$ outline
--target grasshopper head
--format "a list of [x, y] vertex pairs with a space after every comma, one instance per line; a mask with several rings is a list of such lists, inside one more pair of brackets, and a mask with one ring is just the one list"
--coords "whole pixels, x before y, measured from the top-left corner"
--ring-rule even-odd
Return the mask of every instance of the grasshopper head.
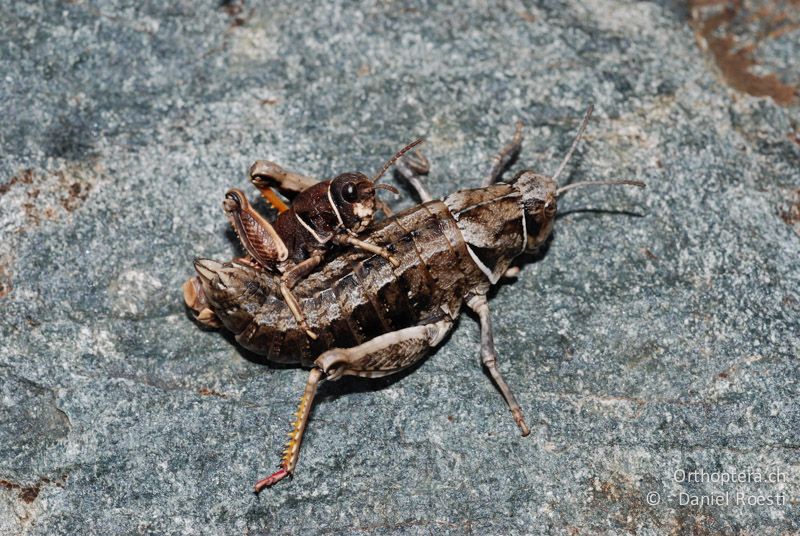
[[556, 181], [556, 177], [551, 178], [531, 171], [522, 171], [512, 180], [522, 193], [527, 236], [526, 241], [526, 252], [533, 252], [545, 242], [552, 231], [553, 224], [557, 209], [557, 199], [567, 191], [588, 186], [628, 185], [642, 188], [645, 186], [643, 182], [634, 180], [611, 180], [583, 181], [559, 187]]
[[553, 224], [557, 209], [557, 184], [552, 178], [527, 170], [519, 173], [512, 182], [516, 183], [523, 196], [523, 204], [525, 213], [526, 239], [526, 252], [533, 252], [543, 244], [552, 232]]
[[336, 212], [342, 226], [356, 233], [362, 232], [373, 220], [377, 209], [376, 194], [376, 189], [386, 189], [397, 193], [396, 189], [388, 185], [382, 184], [376, 184], [365, 175], [361, 173], [345, 173], [336, 177], [331, 181], [329, 189], [329, 201]]
[[589, 106], [578, 131], [570, 147], [553, 176], [549, 177], [530, 171], [522, 171], [513, 180], [522, 193], [527, 231], [526, 246], [526, 252], [533, 252], [546, 241], [551, 232], [557, 208], [557, 199], [566, 192], [573, 189], [587, 186], [608, 185], [628, 185], [640, 187], [644, 187], [644, 182], [632, 180], [618, 180], [584, 181], [559, 187], [558, 180], [570, 159], [586, 127], [594, 107]]

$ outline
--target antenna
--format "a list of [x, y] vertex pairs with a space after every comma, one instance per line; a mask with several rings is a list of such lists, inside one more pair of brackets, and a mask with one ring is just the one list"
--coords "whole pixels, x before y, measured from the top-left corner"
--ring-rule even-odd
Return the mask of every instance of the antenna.
[[387, 190], [396, 195], [399, 195], [399, 191], [395, 187], [388, 184], [373, 184], [373, 188], [374, 190], [381, 189]]
[[604, 181], [584, 181], [567, 185], [556, 190], [556, 196], [558, 197], [563, 193], [572, 189], [585, 186], [598, 185], [627, 185], [636, 186], [641, 188], [645, 188], [645, 183], [641, 181], [631, 180], [606, 180]]
[[555, 183], [558, 184], [558, 178], [569, 161], [581, 137], [585, 130], [593, 110], [593, 105], [590, 104], [585, 114], [578, 132], [574, 139], [570, 148], [552, 178]]
[[373, 183], [376, 183], [391, 166], [401, 157], [407, 152], [411, 149], [420, 144], [424, 142], [424, 138], [419, 138], [409, 144], [396, 153], [392, 158], [387, 161], [381, 170], [372, 180]]
[[[558, 184], [558, 178], [571, 158], [574, 151], [587, 126], [589, 120], [593, 111], [593, 105], [590, 104], [584, 116], [580, 126], [578, 132], [573, 141], [570, 148], [553, 176], [552, 180]], [[567, 185], [556, 189], [556, 197], [572, 189], [585, 186], [598, 185], [629, 185], [644, 188], [646, 184], [641, 181], [631, 180], [607, 180], [603, 181], [584, 181]]]

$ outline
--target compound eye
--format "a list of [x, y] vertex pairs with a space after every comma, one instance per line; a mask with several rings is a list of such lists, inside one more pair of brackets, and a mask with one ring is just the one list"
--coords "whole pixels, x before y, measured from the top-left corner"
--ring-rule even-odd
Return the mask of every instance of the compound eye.
[[357, 199], [357, 189], [353, 183], [349, 183], [342, 189], [342, 196], [345, 201], [349, 203], [354, 203]]

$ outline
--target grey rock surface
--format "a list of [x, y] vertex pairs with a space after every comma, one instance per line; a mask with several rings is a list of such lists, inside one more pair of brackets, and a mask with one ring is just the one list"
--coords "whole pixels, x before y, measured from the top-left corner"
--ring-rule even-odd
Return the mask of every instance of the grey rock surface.
[[[799, 110], [728, 88], [696, 43], [687, 9], [678, 3], [611, 0], [547, 0], [486, 8], [482, 2], [390, 4], [330, 2], [323, 5], [97, 1], [13, 3], [0, 12], [0, 424], [0, 534], [795, 534], [800, 532], [800, 416], [798, 398], [800, 224], [789, 216], [800, 181]], [[477, 324], [466, 314], [454, 334], [413, 373], [383, 380], [345, 380], [322, 387], [295, 477], [255, 497], [251, 485], [276, 464], [307, 372], [257, 362], [221, 334], [198, 329], [185, 312], [179, 287], [192, 273], [193, 256], [229, 259], [237, 250], [219, 205], [228, 187], [248, 188], [245, 171], [253, 160], [265, 157], [319, 178], [345, 170], [373, 170], [399, 146], [422, 134], [433, 167], [428, 186], [437, 195], [476, 185], [491, 155], [511, 136], [516, 119], [524, 120], [526, 140], [516, 167], [553, 172], [589, 102], [597, 109], [570, 171], [570, 181], [630, 177], [648, 182], [646, 191], [597, 187], [565, 196], [550, 249], [497, 291], [491, 302], [502, 369], [524, 408], [534, 433], [521, 439], [498, 393], [479, 365]], [[680, 482], [680, 471], [726, 474], [748, 471], [779, 478], [780, 482]], [[797, 30], [773, 41], [767, 51], [785, 71], [800, 54]], [[730, 504], [681, 505], [681, 493], [707, 498], [729, 492]], [[737, 497], [784, 497], [786, 504], [736, 505]], [[395, 207], [414, 203], [407, 190]]]

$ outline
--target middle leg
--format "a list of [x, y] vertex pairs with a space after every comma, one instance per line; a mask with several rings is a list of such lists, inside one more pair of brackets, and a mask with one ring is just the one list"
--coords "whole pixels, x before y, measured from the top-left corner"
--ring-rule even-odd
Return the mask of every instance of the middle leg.
[[318, 336], [309, 328], [301, 307], [292, 290], [297, 283], [306, 277], [320, 264], [323, 259], [323, 254], [315, 254], [296, 265], [284, 273], [281, 277], [280, 291], [287, 305], [295, 318], [297, 322], [310, 338], [316, 340]]
[[468, 301], [468, 306], [479, 315], [481, 330], [481, 354], [483, 363], [489, 371], [492, 377], [499, 388], [512, 413], [513, 418], [520, 429], [523, 437], [529, 435], [530, 431], [524, 419], [521, 408], [497, 366], [497, 354], [494, 346], [491, 319], [488, 304], [485, 295], [477, 295]]

